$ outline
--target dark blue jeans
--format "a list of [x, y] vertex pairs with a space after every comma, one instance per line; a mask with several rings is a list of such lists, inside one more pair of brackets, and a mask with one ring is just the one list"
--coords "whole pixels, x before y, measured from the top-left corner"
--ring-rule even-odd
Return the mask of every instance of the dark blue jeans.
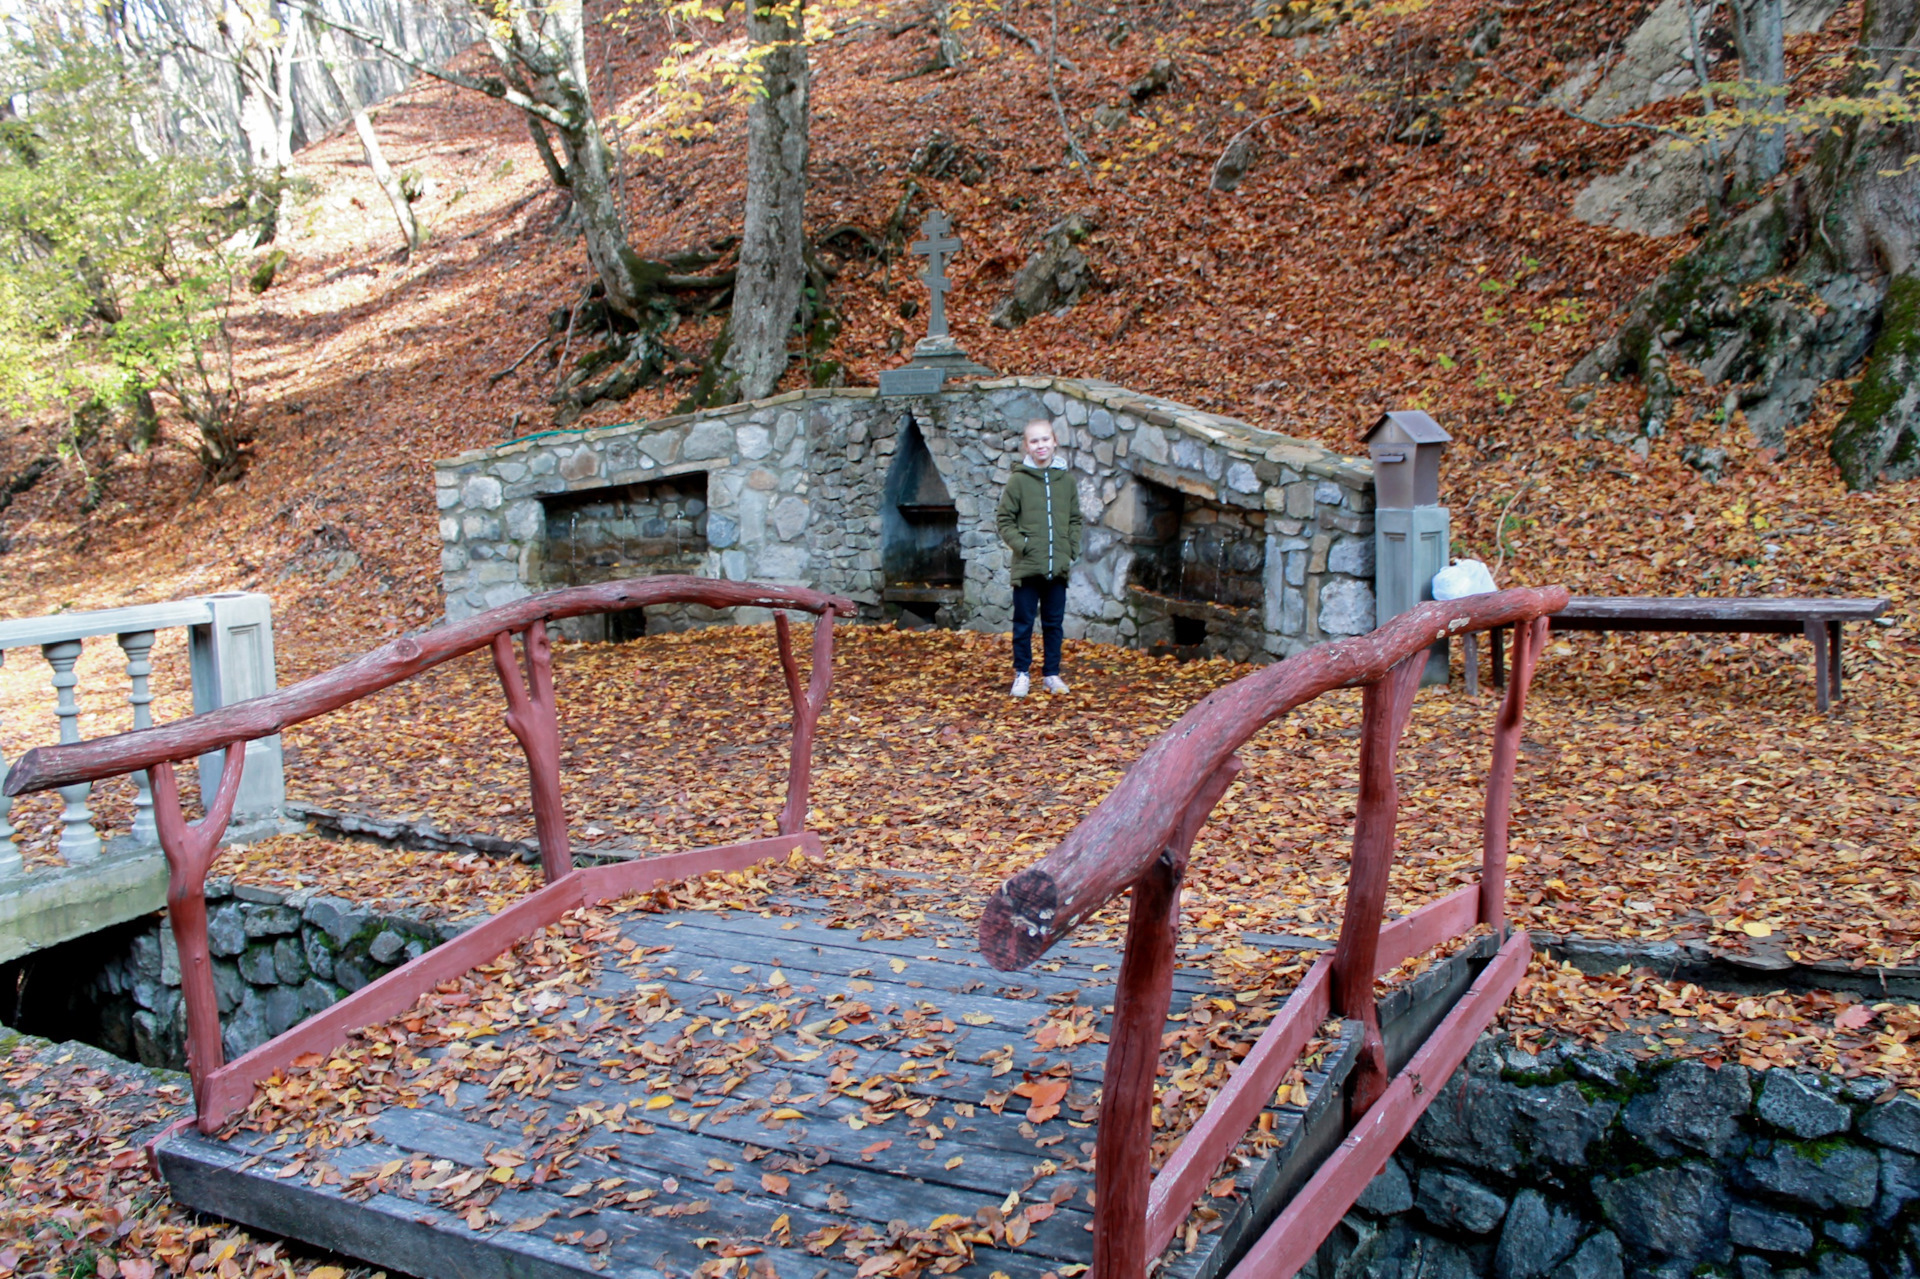
[[1043, 638], [1043, 677], [1060, 675], [1063, 623], [1068, 582], [1066, 577], [1050, 578], [1035, 575], [1015, 583], [1013, 595], [1013, 662], [1016, 673], [1028, 672], [1031, 665], [1031, 641], [1036, 615], [1040, 618]]

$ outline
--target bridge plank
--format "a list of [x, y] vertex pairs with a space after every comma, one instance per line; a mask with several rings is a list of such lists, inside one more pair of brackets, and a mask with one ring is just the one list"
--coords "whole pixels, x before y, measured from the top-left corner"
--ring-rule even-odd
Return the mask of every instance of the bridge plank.
[[[1113, 998], [1112, 974], [1080, 959], [1055, 972], [998, 975], [967, 945], [935, 946], [936, 936], [965, 939], [966, 923], [929, 915], [930, 935], [885, 941], [827, 927], [818, 915], [632, 911], [615, 917], [629, 952], [616, 953], [607, 938], [592, 980], [541, 1019], [542, 1046], [563, 1060], [544, 1097], [470, 1081], [413, 1109], [389, 1106], [361, 1128], [359, 1144], [307, 1146], [307, 1134], [254, 1132], [243, 1119], [213, 1138], [189, 1131], [162, 1143], [162, 1170], [184, 1203], [405, 1272], [556, 1276], [592, 1273], [595, 1255], [623, 1274], [688, 1273], [729, 1244], [755, 1248], [783, 1279], [847, 1279], [855, 1268], [838, 1245], [822, 1258], [804, 1251], [805, 1235], [837, 1226], [866, 1227], [884, 1240], [895, 1221], [921, 1231], [939, 1214], [989, 1218], [1016, 1192], [1015, 1216], [1037, 1202], [1051, 1207], [1018, 1248], [979, 1244], [961, 1275], [1038, 1279], [1091, 1258], [1090, 1123], [1106, 1047], [1097, 1040], [1041, 1052], [1031, 1022], [1072, 1003], [1104, 1010]], [[837, 994], [871, 1005], [874, 1016], [835, 1035], [759, 1027], [762, 1045], [739, 1080], [675, 1072], [696, 1091], [654, 1110], [659, 1077], [638, 1053], [682, 1034], [695, 1016], [735, 1014], [711, 1002], [782, 1003], [809, 1025], [831, 1016], [825, 998]], [[486, 1156], [510, 1148], [527, 1158], [490, 1206], [500, 1219], [474, 1231], [461, 1216], [468, 1204], [443, 1205], [409, 1189], [417, 1161], [448, 1159], [456, 1169], [484, 1169]], [[984, 1103], [1021, 1082], [1036, 1061], [1072, 1070], [1064, 1111], [1035, 1127], [1017, 1095], [996, 1115]], [[896, 1112], [877, 1124], [862, 1117], [877, 1103], [832, 1091], [827, 1077], [839, 1061], [855, 1082], [886, 1075], [885, 1090], [927, 1105], [918, 1119]], [[553, 1145], [558, 1126], [589, 1107], [602, 1116], [625, 1102], [620, 1124], [597, 1123], [572, 1146]], [[676, 1020], [644, 1025], [628, 1014], [640, 989], [665, 994]], [[352, 1174], [401, 1161], [399, 1172], [363, 1201], [351, 1198]], [[1012, 1049], [1014, 1068], [997, 1075], [976, 1057]], [[490, 1042], [511, 1051], [534, 1027], [502, 1028]], [[582, 1239], [604, 1229], [608, 1242], [597, 1255], [553, 1237]], [[1281, 1137], [1298, 1127], [1299, 1114], [1281, 1107], [1272, 1123]], [[706, 1200], [706, 1212], [654, 1218], [650, 1212]], [[613, 1191], [562, 1192], [619, 1178], [621, 1200], [603, 1202]], [[314, 1183], [321, 1164], [332, 1165], [342, 1184]], [[1187, 973], [1186, 985], [1218, 994], [1201, 973]], [[759, 1180], [764, 1172], [786, 1180], [776, 1195]], [[528, 1231], [505, 1226], [557, 1213]], [[919, 1004], [923, 1018], [913, 1027], [902, 1018]], [[314, 1161], [280, 1178], [295, 1158]], [[765, 986], [777, 965], [786, 983]]]

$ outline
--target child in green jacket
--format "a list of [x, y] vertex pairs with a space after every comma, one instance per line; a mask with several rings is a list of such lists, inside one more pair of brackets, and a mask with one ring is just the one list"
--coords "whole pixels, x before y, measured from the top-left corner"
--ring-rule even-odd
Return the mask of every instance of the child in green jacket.
[[997, 512], [997, 529], [1015, 556], [1010, 575], [1014, 585], [1013, 660], [1015, 675], [1010, 695], [1017, 698], [1029, 694], [1032, 630], [1038, 613], [1043, 633], [1043, 688], [1050, 693], [1063, 694], [1069, 691], [1060, 674], [1063, 626], [1069, 571], [1082, 550], [1082, 518], [1076, 485], [1064, 457], [1059, 455], [1051, 421], [1039, 418], [1024, 427], [1025, 458], [1012, 472]]

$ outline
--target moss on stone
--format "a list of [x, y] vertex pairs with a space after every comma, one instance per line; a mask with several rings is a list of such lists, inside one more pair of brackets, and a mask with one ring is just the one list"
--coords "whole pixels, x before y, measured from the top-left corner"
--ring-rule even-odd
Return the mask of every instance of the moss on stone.
[[1836, 427], [1829, 451], [1850, 488], [1870, 488], [1884, 472], [1897, 478], [1915, 468], [1916, 454], [1920, 454], [1920, 423], [1888, 423], [1904, 398], [1914, 395], [1916, 377], [1920, 377], [1920, 275], [1911, 270], [1893, 280], [1881, 308], [1879, 334], [1868, 358], [1868, 368], [1856, 389], [1851, 405]]

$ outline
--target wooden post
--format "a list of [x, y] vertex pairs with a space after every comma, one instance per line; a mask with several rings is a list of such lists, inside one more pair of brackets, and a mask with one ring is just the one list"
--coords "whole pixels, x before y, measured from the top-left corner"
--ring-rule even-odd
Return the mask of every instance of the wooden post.
[[1526, 697], [1539, 654], [1543, 651], [1548, 629], [1546, 617], [1514, 627], [1513, 672], [1495, 726], [1483, 822], [1483, 862], [1480, 885], [1478, 920], [1493, 927], [1504, 938], [1506, 930], [1506, 878], [1510, 811], [1518, 749], [1522, 733]]
[[1816, 690], [1816, 709], [1822, 713], [1828, 712], [1831, 704], [1829, 685], [1829, 637], [1826, 623], [1816, 620], [1807, 620], [1803, 625], [1803, 630], [1813, 649], [1813, 673]]
[[1842, 682], [1843, 673], [1841, 651], [1842, 623], [1837, 620], [1830, 620], [1826, 624], [1829, 642], [1829, 658], [1830, 662], [1828, 684], [1832, 700], [1836, 702], [1843, 699]]
[[508, 631], [494, 636], [492, 644], [495, 666], [510, 706], [504, 720], [521, 745], [529, 767], [536, 830], [545, 880], [550, 884], [573, 869], [559, 774], [559, 738], [551, 666], [551, 648], [544, 620], [534, 620], [522, 634], [528, 681], [523, 685]]
[[1213, 773], [1182, 817], [1172, 840], [1132, 886], [1127, 937], [1117, 981], [1097, 1133], [1093, 1279], [1142, 1279], [1145, 1274], [1154, 1095], [1163, 1032], [1170, 1004], [1178, 927], [1179, 889], [1197, 831], [1242, 766], [1232, 757]]
[[210, 1133], [217, 1122], [207, 1096], [208, 1080], [224, 1061], [216, 991], [212, 974], [204, 890], [205, 878], [237, 800], [246, 751], [238, 746], [226, 752], [219, 786], [201, 822], [189, 824], [183, 816], [172, 762], [161, 762], [150, 768], [156, 830], [169, 867], [168, 916], [179, 956], [182, 992], [186, 1010], [188, 1063], [202, 1130]]
[[811, 669], [807, 686], [803, 691], [792, 651], [789, 623], [784, 612], [775, 612], [775, 623], [781, 661], [794, 713], [787, 797], [779, 815], [778, 830], [783, 835], [799, 834], [805, 827], [808, 813], [813, 740], [819, 716], [826, 706], [832, 678], [832, 637], [834, 610], [828, 607], [820, 614], [814, 628]]
[[1374, 997], [1375, 966], [1388, 877], [1394, 849], [1398, 794], [1395, 770], [1398, 743], [1427, 657], [1424, 651], [1402, 661], [1388, 675], [1365, 687], [1358, 801], [1346, 905], [1334, 960], [1333, 1012], [1364, 1024], [1360, 1053], [1351, 1076], [1348, 1113], [1350, 1123], [1366, 1112], [1385, 1090], [1388, 1080], [1385, 1050]]

